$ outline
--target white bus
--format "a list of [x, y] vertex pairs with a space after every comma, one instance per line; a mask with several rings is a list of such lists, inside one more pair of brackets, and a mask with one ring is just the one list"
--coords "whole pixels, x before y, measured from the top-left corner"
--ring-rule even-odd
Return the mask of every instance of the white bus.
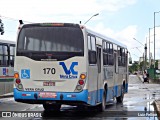
[[128, 89], [128, 56], [127, 47], [119, 42], [114, 40], [92, 31], [81, 25], [68, 23], [38, 23], [36, 24], [25, 24], [21, 25], [17, 39], [17, 43], [15, 59], [15, 74], [14, 97], [17, 102], [40, 104], [43, 104], [44, 110], [60, 110], [62, 104], [81, 106], [96, 106], [98, 105], [101, 111], [105, 110], [106, 103], [112, 99], [117, 98], [118, 103], [123, 101], [124, 93], [127, 93]]
[[12, 81], [13, 83], [14, 77], [14, 62], [15, 46], [15, 42], [13, 41], [4, 40], [0, 40], [0, 82], [7, 82]]

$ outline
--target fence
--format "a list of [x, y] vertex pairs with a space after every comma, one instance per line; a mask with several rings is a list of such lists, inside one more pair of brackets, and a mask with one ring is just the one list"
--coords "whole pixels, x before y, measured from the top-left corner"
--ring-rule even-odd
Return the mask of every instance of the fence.
[[160, 70], [158, 69], [150, 68], [152, 69], [147, 69], [147, 71], [149, 74], [150, 79], [156, 80], [160, 80]]
[[11, 82], [0, 82], [0, 95], [2, 95], [8, 93], [13, 92], [13, 81]]

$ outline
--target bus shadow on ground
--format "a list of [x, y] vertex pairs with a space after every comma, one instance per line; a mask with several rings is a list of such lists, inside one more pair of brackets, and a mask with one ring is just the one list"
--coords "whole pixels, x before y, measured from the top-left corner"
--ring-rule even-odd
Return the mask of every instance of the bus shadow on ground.
[[[85, 119], [98, 118], [96, 119], [106, 117], [116, 116], [115, 113], [117, 111], [113, 112], [112, 113], [113, 109], [112, 111], [113, 106], [115, 106], [114, 104], [110, 104], [106, 106], [106, 110], [104, 112], [100, 112], [99, 109], [99, 107], [98, 106], [94, 107], [85, 108], [81, 107], [83, 108], [73, 107], [69, 107], [61, 109], [61, 111], [48, 111], [44, 110], [42, 114], [43, 119], [49, 118], [58, 119]], [[121, 111], [120, 114], [124, 114], [124, 111]], [[122, 106], [122, 104], [119, 104], [119, 106]]]
[[76, 108], [77, 107], [73, 108], [64, 109], [60, 111], [48, 111], [44, 110], [42, 114], [42, 115], [44, 119], [47, 118], [62, 119], [69, 119], [67, 118], [72, 119], [76, 120], [74, 119], [80, 119], [91, 118], [89, 117], [93, 118], [102, 113], [98, 111], [97, 108], [93, 108], [93, 107], [88, 109]]

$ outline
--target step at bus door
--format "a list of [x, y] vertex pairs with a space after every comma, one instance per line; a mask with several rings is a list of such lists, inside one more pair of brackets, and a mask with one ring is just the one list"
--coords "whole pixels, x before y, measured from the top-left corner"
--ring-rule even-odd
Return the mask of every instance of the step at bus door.
[[97, 102], [101, 101], [100, 100], [100, 90], [101, 76], [101, 62], [102, 64], [101, 59], [101, 47], [99, 46], [97, 46], [97, 64], [98, 70], [97, 83]]

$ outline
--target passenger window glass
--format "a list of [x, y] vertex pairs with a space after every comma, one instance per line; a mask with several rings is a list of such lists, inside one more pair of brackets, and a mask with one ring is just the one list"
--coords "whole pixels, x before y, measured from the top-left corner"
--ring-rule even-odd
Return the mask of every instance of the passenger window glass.
[[94, 51], [96, 51], [95, 41], [95, 37], [91, 37], [91, 47], [92, 45], [91, 49]]
[[113, 46], [114, 45], [110, 44], [110, 54], [114, 53], [113, 52]]
[[109, 44], [108, 42], [107, 45], [107, 53], [109, 53], [109, 48], [110, 50]]
[[88, 36], [88, 49], [91, 50], [91, 43], [90, 36]]

